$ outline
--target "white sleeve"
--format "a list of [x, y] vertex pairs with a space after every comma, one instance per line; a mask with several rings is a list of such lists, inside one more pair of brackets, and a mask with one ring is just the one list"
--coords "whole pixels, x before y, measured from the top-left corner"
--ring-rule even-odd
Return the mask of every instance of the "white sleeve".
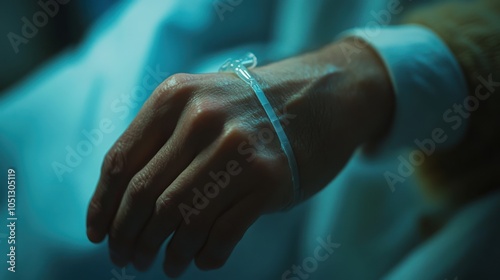
[[468, 93], [466, 82], [460, 67], [453, 54], [441, 39], [429, 29], [414, 25], [403, 25], [405, 26], [385, 27], [375, 30], [355, 29], [342, 34], [341, 37], [357, 37], [372, 47], [379, 54], [385, 65], [391, 79], [396, 98], [395, 109], [392, 126], [388, 135], [382, 144], [381, 150], [400, 148], [420, 148], [416, 143], [433, 139], [436, 149], [443, 149], [450, 148], [461, 140], [466, 131], [467, 123], [466, 114], [460, 114], [457, 110], [457, 105], [462, 108]]

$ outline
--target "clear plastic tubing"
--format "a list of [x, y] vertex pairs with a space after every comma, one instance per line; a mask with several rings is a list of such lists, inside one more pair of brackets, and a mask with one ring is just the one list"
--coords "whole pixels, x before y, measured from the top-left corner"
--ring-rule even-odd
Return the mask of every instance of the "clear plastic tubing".
[[293, 195], [293, 201], [286, 207], [288, 208], [299, 202], [301, 198], [301, 191], [299, 181], [298, 167], [296, 161], [292, 148], [278, 117], [272, 107], [269, 101], [258, 83], [248, 70], [254, 68], [257, 64], [257, 57], [252, 53], [248, 53], [239, 59], [229, 59], [220, 67], [219, 72], [233, 72], [246, 83], [251, 87], [266, 113], [279, 139], [281, 147], [287, 158], [292, 177]]

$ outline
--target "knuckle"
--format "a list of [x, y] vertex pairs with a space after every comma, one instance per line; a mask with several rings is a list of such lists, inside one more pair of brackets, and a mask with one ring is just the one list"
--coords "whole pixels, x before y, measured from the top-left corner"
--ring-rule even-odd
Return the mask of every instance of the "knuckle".
[[243, 128], [241, 125], [233, 124], [228, 124], [228, 125], [223, 134], [220, 149], [224, 150], [228, 149], [232, 151], [237, 150], [239, 145], [244, 142], [247, 141], [249, 133], [247, 129]]
[[155, 204], [154, 215], [160, 216], [165, 214], [175, 208], [178, 204], [175, 200], [168, 196], [163, 196], [158, 198]]
[[225, 135], [226, 139], [229, 141], [236, 142], [240, 142], [244, 141], [248, 138], [249, 132], [248, 130], [244, 128], [240, 125], [230, 125], [227, 129]]
[[269, 156], [259, 155], [257, 155], [251, 163], [251, 166], [255, 173], [259, 175], [259, 177], [268, 179], [269, 178], [273, 178], [276, 173], [278, 163], [278, 159], [274, 159]]
[[195, 75], [188, 74], [182, 73], [176, 73], [168, 78], [160, 85], [159, 89], [156, 93], [162, 94], [169, 93], [175, 93], [187, 89], [191, 88], [192, 83], [193, 79], [194, 81]]
[[92, 220], [95, 219], [98, 215], [103, 210], [102, 205], [97, 199], [94, 198], [90, 200], [88, 213], [92, 215], [90, 217]]
[[153, 108], [157, 110], [161, 110], [169, 107], [170, 106], [178, 106], [178, 103], [181, 102], [189, 97], [189, 93], [193, 91], [194, 87], [193, 81], [195, 76], [190, 74], [178, 73], [167, 78], [153, 94], [152, 97], [152, 103]]
[[109, 183], [115, 179], [123, 174], [125, 170], [126, 160], [125, 152], [124, 151], [123, 146], [121, 142], [117, 142], [108, 152], [105, 156], [101, 171], [103, 176], [105, 180]]
[[194, 78], [194, 75], [185, 73], [176, 73], [167, 78], [163, 84], [165, 90], [166, 89], [167, 90], [179, 88], [188, 83]]
[[293, 193], [291, 183], [291, 175], [288, 163], [288, 160], [285, 155], [257, 155], [250, 164], [250, 168], [257, 179], [258, 178], [262, 182], [261, 187], [255, 190], [255, 195], [260, 196], [261, 207], [268, 209], [273, 209], [274, 205], [287, 205], [293, 198]]
[[221, 107], [216, 101], [209, 98], [202, 96], [200, 96], [192, 99], [189, 105], [189, 116], [191, 120], [191, 125], [193, 129], [197, 131], [201, 130], [214, 129], [214, 127], [220, 126], [224, 123], [225, 119], [225, 115], [224, 111]]
[[143, 173], [137, 173], [132, 179], [129, 184], [128, 190], [130, 198], [134, 201], [139, 199], [143, 196], [146, 191], [149, 184], [149, 181], [148, 176]]

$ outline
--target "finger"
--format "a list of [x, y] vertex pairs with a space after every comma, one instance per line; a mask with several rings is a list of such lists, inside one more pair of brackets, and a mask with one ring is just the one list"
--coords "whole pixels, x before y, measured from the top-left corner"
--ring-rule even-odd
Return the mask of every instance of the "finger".
[[155, 208], [155, 202], [163, 191], [177, 178], [193, 159], [197, 151], [205, 149], [215, 141], [223, 128], [223, 122], [220, 113], [208, 114], [197, 106], [192, 105], [185, 107], [179, 119], [179, 126], [175, 129], [174, 133], [167, 143], [147, 165], [132, 178], [123, 197], [119, 208], [110, 230], [110, 237], [109, 241], [111, 257], [115, 259], [131, 260], [135, 244], [140, 233], [148, 221]]
[[[233, 169], [229, 170], [234, 173], [234, 169], [233, 160], [228, 160], [227, 155], [220, 159], [221, 149], [209, 147], [197, 156], [190, 165], [164, 192], [158, 199], [156, 204], [156, 208], [147, 225], [143, 231], [137, 243], [134, 264], [140, 269], [145, 269], [152, 261], [156, 255], [161, 245], [170, 234], [182, 223], [190, 224], [192, 219], [197, 216], [203, 211], [219, 213], [218, 207], [228, 207], [229, 203], [235, 200], [237, 194], [246, 195], [243, 189], [231, 191], [229, 185], [233, 186], [231, 176], [227, 171], [228, 163]], [[218, 146], [215, 142], [212, 146]], [[213, 207], [206, 209], [209, 205]], [[220, 157], [216, 160], [212, 160], [218, 157]]]
[[186, 142], [182, 136], [182, 128], [177, 128], [173, 135], [147, 165], [132, 178], [124, 194], [118, 210], [109, 232], [109, 247], [112, 260], [120, 263], [120, 260], [127, 262], [132, 260], [133, 250], [137, 239], [141, 231], [148, 221], [155, 207], [155, 202], [160, 195], [189, 164], [194, 157], [194, 151], [193, 146]]
[[181, 275], [189, 265], [195, 256], [203, 246], [207, 239], [212, 225], [216, 219], [223, 211], [221, 207], [216, 207], [219, 209], [207, 209], [210, 208], [214, 208], [214, 203], [212, 203], [198, 215], [191, 218], [189, 224], [181, 222], [167, 246], [164, 267], [165, 273], [170, 277], [175, 278]]
[[236, 246], [250, 226], [262, 215], [264, 207], [263, 198], [260, 198], [256, 195], [250, 195], [220, 216], [215, 222], [211, 229], [207, 240], [203, 247], [195, 258], [196, 265], [203, 270], [217, 269], [223, 266]]
[[87, 217], [87, 236], [93, 242], [99, 242], [103, 240], [109, 228], [111, 222], [119, 206], [124, 191], [129, 181], [154, 155], [166, 141], [176, 126], [178, 117], [186, 101], [181, 98], [182, 94], [166, 94], [160, 90], [170, 90], [161, 86], [145, 104], [129, 127], [111, 148], [105, 158], [96, 190], [90, 202]]
[[[200, 190], [207, 199], [206, 201], [202, 201], [197, 205], [192, 205], [194, 211], [190, 214], [183, 215], [183, 220], [175, 232], [167, 247], [164, 268], [166, 274], [171, 277], [177, 277], [183, 273], [197, 254], [202, 248], [208, 238], [210, 230], [213, 224], [219, 216], [233, 206], [233, 203], [244, 199], [246, 192], [234, 192], [229, 191], [230, 186], [238, 187], [243, 184], [242, 177], [237, 177], [230, 180], [230, 185], [226, 187], [227, 193], [217, 193], [216, 189], [212, 187]], [[200, 184], [194, 184], [194, 186], [200, 186]], [[204, 184], [209, 185], [205, 181]]]

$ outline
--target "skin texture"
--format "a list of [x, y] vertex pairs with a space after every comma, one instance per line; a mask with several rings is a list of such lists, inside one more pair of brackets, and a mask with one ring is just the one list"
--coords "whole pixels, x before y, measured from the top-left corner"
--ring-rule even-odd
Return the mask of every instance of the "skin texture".
[[[172, 234], [165, 254], [164, 271], [170, 277], [178, 277], [193, 260], [199, 268], [208, 270], [222, 267], [248, 228], [263, 214], [283, 210], [292, 199], [292, 183], [287, 161], [263, 109], [249, 86], [230, 72], [198, 75], [177, 74], [164, 81], [153, 93], [131, 124], [106, 155], [97, 188], [89, 206], [87, 221], [87, 235], [92, 242], [101, 242], [107, 235], [112, 260], [116, 265], [123, 266], [132, 262], [139, 270], [147, 269], [156, 256], [162, 243]], [[391, 85], [381, 61], [369, 47], [361, 48], [349, 39], [329, 45], [318, 51], [251, 70], [277, 112], [296, 156], [304, 200], [319, 191], [338, 174], [358, 146], [375, 144], [390, 126], [394, 100]], [[355, 48], [360, 51], [348, 57], [344, 55], [346, 48]]]

